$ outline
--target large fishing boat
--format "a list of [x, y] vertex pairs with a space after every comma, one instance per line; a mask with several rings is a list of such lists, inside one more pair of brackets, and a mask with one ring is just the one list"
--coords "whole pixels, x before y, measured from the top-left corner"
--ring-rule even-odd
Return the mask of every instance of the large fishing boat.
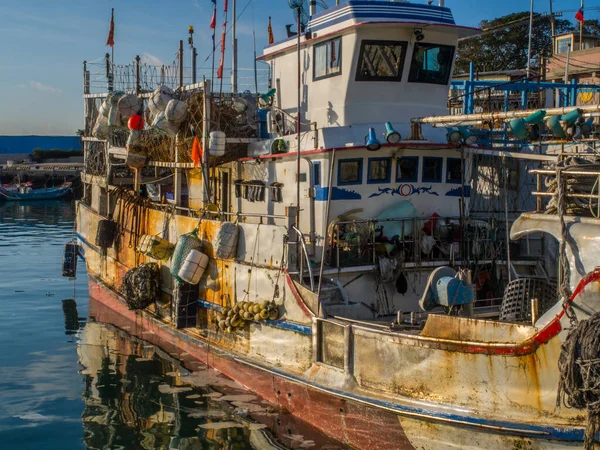
[[[77, 236], [85, 251], [91, 298], [162, 342], [194, 356], [338, 440], [357, 448], [548, 448], [573, 446], [584, 441], [585, 420], [580, 410], [556, 406], [560, 375], [558, 361], [566, 332], [577, 315], [582, 320], [598, 311], [595, 264], [598, 219], [569, 217], [562, 205], [567, 194], [593, 200], [598, 195], [570, 193], [559, 174], [553, 194], [543, 192], [543, 177], [552, 175], [567, 146], [577, 144], [580, 153], [598, 143], [585, 116], [600, 112], [596, 106], [446, 117], [448, 93], [458, 39], [477, 31], [457, 26], [449, 9], [442, 5], [381, 1], [347, 1], [324, 10], [292, 1], [298, 23], [285, 40], [268, 45], [260, 59], [270, 66], [267, 93], [237, 92], [235, 64], [232, 94], [212, 89], [211, 79], [184, 84], [183, 41], [179, 49], [177, 77], [167, 68], [152, 69], [136, 59], [134, 66], [116, 66], [107, 55], [103, 92], [93, 92], [99, 76], [88, 63], [84, 68], [85, 132], [84, 196], [77, 209]], [[485, 121], [512, 130], [512, 140], [500, 148], [482, 144], [488, 133], [465, 127]], [[546, 142], [525, 143], [545, 115], [549, 118]], [[554, 207], [561, 214], [542, 214], [548, 196], [555, 195]], [[538, 210], [518, 217], [515, 210]], [[557, 255], [566, 255], [557, 271]]]

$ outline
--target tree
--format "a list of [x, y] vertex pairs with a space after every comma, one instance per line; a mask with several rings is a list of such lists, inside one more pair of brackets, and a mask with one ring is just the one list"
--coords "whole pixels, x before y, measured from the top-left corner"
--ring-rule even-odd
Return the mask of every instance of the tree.
[[[479, 25], [484, 31], [480, 35], [463, 40], [459, 44], [455, 73], [464, 73], [469, 71], [469, 63], [473, 60], [477, 72], [523, 69], [527, 67], [527, 56], [529, 32], [529, 12], [518, 12], [488, 21], [484, 20]], [[533, 20], [531, 63], [534, 69], [539, 68], [540, 56], [551, 53], [552, 41], [550, 17], [537, 14]], [[570, 21], [562, 19], [555, 19], [555, 34], [574, 31], [574, 26]]]
[[597, 19], [594, 19], [590, 20], [586, 20], [584, 23], [584, 34], [587, 34], [600, 36], [600, 21]]

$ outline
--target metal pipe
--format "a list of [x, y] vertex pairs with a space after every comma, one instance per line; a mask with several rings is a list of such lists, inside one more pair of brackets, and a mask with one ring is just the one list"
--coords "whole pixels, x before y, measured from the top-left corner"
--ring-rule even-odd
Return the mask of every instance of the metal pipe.
[[539, 302], [537, 298], [532, 298], [531, 301], [531, 320], [532, 326], [534, 326], [538, 319], [539, 315]]
[[[330, 161], [328, 185], [328, 194], [326, 207], [325, 220], [325, 232], [323, 238], [321, 260], [320, 265], [318, 287], [317, 291], [318, 313], [319, 316], [320, 312], [320, 296], [322, 285], [322, 280], [323, 276], [325, 255], [327, 239], [327, 230], [329, 222], [330, 208], [331, 204], [332, 188], [333, 173], [335, 161], [335, 153], [337, 149], [333, 148]], [[338, 259], [337, 264], [339, 264], [339, 245], [338, 248]], [[339, 238], [339, 232], [337, 237]]]
[[[567, 53], [565, 66], [564, 83], [568, 85], [568, 78], [570, 62], [571, 46], [570, 42], [567, 47]], [[564, 90], [565, 94], [563, 104], [566, 106], [568, 103], [568, 88]]]
[[[491, 121], [504, 119], [525, 118], [538, 110], [516, 110], [505, 112], [494, 112], [470, 114], [457, 115], [437, 116], [423, 117], [411, 119], [411, 123], [426, 124], [441, 124], [462, 122], [469, 121]], [[596, 105], [582, 105], [577, 108], [573, 107], [562, 107], [546, 109], [546, 117], [565, 114], [579, 108], [583, 114], [590, 113], [600, 113], [600, 104]]]
[[209, 161], [208, 140], [210, 113], [210, 104], [209, 97], [211, 90], [211, 84], [204, 76], [203, 114], [202, 127], [202, 147], [203, 149], [202, 174], [204, 182], [204, 190], [203, 201], [205, 207], [210, 201], [209, 169], [208, 166]]
[[139, 55], [136, 55], [135, 61], [135, 65], [136, 85], [136, 94], [139, 94], [141, 90], [141, 84], [140, 67], [140, 63], [141, 59]]
[[183, 40], [179, 40], [178, 61], [179, 67], [178, 74], [178, 87], [183, 87]]
[[297, 214], [296, 223], [299, 227], [300, 213], [300, 180], [301, 158], [301, 80], [301, 34], [300, 30], [301, 24], [301, 11], [299, 8], [297, 11], [297, 116], [296, 120], [297, 134], [297, 189]]

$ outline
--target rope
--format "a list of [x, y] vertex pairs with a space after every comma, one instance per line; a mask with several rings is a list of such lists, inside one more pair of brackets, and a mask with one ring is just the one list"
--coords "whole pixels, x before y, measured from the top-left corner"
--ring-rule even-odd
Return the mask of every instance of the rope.
[[[559, 407], [563, 405], [568, 408], [587, 409], [587, 423], [584, 438], [584, 449], [593, 450], [595, 437], [600, 428], [600, 311], [586, 320], [581, 321], [571, 329], [565, 341], [562, 345], [558, 365], [560, 375], [556, 405]], [[582, 279], [568, 301], [570, 303], [580, 294], [589, 283], [600, 281], [600, 269], [597, 268]]]

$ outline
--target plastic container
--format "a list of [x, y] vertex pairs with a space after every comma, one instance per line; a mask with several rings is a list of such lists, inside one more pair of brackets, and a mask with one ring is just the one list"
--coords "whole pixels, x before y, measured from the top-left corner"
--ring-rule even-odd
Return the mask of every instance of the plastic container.
[[225, 155], [226, 141], [226, 136], [224, 132], [220, 131], [214, 131], [210, 133], [209, 144], [209, 155], [217, 157]]
[[257, 117], [259, 133], [259, 137], [262, 139], [268, 139], [269, 137], [269, 133], [267, 127], [267, 115], [269, 111], [269, 109], [258, 109], [257, 112]]
[[191, 250], [186, 257], [178, 273], [178, 277], [185, 282], [194, 285], [198, 284], [207, 267], [208, 267], [209, 257], [205, 254], [197, 250]]

